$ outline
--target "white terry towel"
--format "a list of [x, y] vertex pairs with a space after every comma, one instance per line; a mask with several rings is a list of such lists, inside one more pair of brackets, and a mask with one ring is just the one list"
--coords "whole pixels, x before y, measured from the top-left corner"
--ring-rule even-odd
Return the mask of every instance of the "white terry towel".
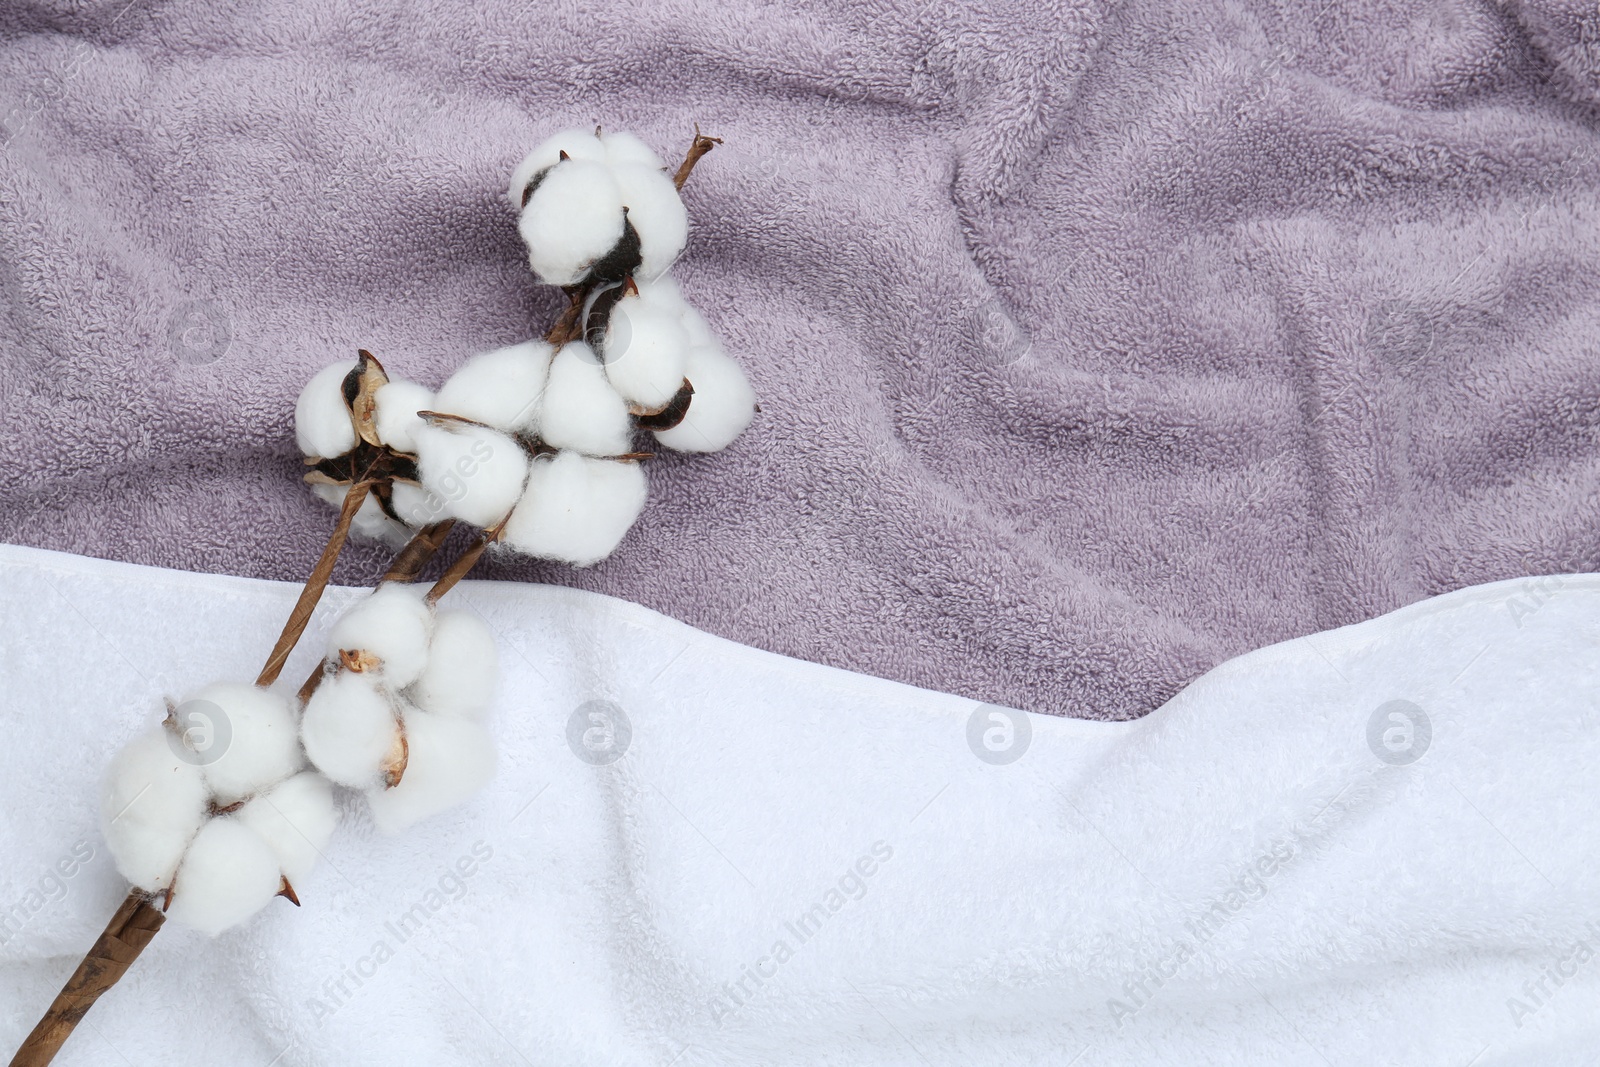
[[[447, 600], [477, 609], [500, 634], [506, 676], [496, 712], [503, 766], [485, 795], [396, 839], [379, 838], [355, 801], [297, 909], [283, 902], [214, 942], [170, 924], [73, 1037], [57, 1062], [69, 1064], [1209, 1064], [1581, 1064], [1600, 1057], [1600, 686], [1600, 578], [1561, 576], [1461, 590], [1365, 623], [1263, 649], [1224, 664], [1138, 723], [1103, 724], [1028, 716], [744, 648], [611, 598], [559, 588], [467, 582]], [[6, 547], [0, 553], [5, 639], [0, 665], [0, 937], [0, 1047], [19, 1043], [124, 893], [95, 828], [97, 782], [112, 749], [179, 695], [217, 678], [253, 678], [296, 589]], [[309, 669], [314, 633], [284, 674], [290, 687]], [[332, 589], [319, 621], [357, 595]]]

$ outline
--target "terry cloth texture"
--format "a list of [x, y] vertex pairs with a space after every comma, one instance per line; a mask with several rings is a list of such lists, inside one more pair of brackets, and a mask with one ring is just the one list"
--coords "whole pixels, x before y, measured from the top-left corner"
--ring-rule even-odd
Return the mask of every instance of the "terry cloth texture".
[[[1068, 0], [958, 4], [709, 0], [621, 5], [153, 0], [8, 4], [0, 19], [1, 539], [149, 564], [294, 581], [309, 570], [333, 518], [300, 484], [290, 425], [293, 397], [316, 368], [369, 347], [399, 375], [436, 385], [469, 354], [543, 333], [562, 298], [533, 284], [503, 191], [513, 165], [548, 132], [596, 123], [634, 131], [675, 160], [697, 124], [724, 139], [685, 189], [694, 229], [676, 273], [755, 382], [763, 412], [728, 454], [651, 460], [651, 503], [614, 558], [591, 570], [498, 561], [483, 576], [571, 584], [625, 598], [764, 649], [1038, 712], [1113, 720], [1145, 714], [1226, 657], [1483, 581], [1596, 567], [1597, 532], [1600, 30], [1592, 4], [1461, 0], [1286, 4]], [[369, 545], [340, 566], [339, 581], [371, 581], [387, 556]]]
[[[1555, 575], [1462, 590], [1356, 625], [1257, 650], [1219, 666], [1141, 720], [1109, 723], [1030, 715], [738, 646], [631, 604], [569, 588], [466, 581], [443, 602], [476, 611], [497, 634], [504, 673], [491, 717], [502, 759], [486, 791], [394, 838], [378, 835], [364, 803], [344, 792], [341, 824], [293, 906], [281, 900], [215, 941], [170, 922], [64, 1047], [59, 1067], [180, 1064], [343, 1067], [347, 1064], [966, 1067], [1447, 1065], [1485, 1067], [1588, 1067], [1600, 1042], [1600, 841], [1593, 832], [1600, 754], [1600, 575]], [[0, 811], [0, 927], [0, 1054], [20, 1043], [126, 893], [97, 828], [98, 788], [110, 751], [164, 714], [162, 698], [254, 672], [299, 590], [291, 585], [145, 568], [0, 545], [0, 612], [33, 640], [0, 646]], [[327, 626], [362, 591], [334, 587], [278, 687], [289, 693], [312, 665]]]

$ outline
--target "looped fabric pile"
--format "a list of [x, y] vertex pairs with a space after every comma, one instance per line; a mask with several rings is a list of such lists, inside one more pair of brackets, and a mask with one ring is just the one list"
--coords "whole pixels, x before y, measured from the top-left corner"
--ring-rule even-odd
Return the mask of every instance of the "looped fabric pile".
[[[319, 550], [329, 515], [302, 491], [290, 423], [294, 397], [313, 371], [362, 347], [434, 389], [471, 354], [524, 340], [555, 319], [561, 296], [532, 288], [504, 178], [528, 147], [557, 129], [598, 124], [637, 132], [673, 164], [699, 126], [724, 140], [684, 187], [691, 232], [673, 275], [751, 378], [762, 412], [727, 454], [650, 459], [651, 501], [616, 554], [590, 571], [507, 561], [484, 574], [598, 589], [764, 649], [1052, 715], [1136, 718], [1226, 657], [1480, 582], [1596, 566], [1597, 304], [1600, 70], [1592, 9], [1555, 0], [1281, 5], [1161, 2], [645, 4], [614, 11], [512, 3], [255, 5], [32, 2], [0, 12], [0, 285], [4, 285], [0, 539], [170, 567], [299, 581]], [[356, 584], [381, 574], [386, 549], [364, 547], [339, 574]]]

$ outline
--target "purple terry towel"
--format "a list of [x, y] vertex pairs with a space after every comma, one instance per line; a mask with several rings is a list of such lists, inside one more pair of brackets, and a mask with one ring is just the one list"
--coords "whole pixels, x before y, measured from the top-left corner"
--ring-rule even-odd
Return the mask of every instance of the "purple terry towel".
[[[751, 374], [763, 411], [728, 453], [651, 460], [651, 503], [614, 558], [590, 570], [498, 560], [484, 574], [599, 589], [765, 649], [1033, 711], [1094, 718], [1138, 717], [1221, 659], [1476, 582], [1595, 567], [1600, 461], [1599, 18], [1589, 0], [1279, 3], [1052, 0], [958, 3], [710, 0], [617, 4], [256, 0], [19, 0], [0, 17], [0, 276], [4, 285], [0, 538], [162, 566], [299, 580], [317, 555], [334, 514], [304, 491], [291, 433], [292, 400], [313, 370], [366, 346], [399, 374], [436, 386], [468, 354], [542, 333], [560, 300], [533, 283], [503, 190], [514, 163], [550, 131], [599, 123], [632, 131], [676, 159], [698, 125], [725, 142], [697, 168], [685, 192], [694, 225], [679, 279]], [[388, 552], [366, 545], [341, 562], [338, 581], [371, 581]]]

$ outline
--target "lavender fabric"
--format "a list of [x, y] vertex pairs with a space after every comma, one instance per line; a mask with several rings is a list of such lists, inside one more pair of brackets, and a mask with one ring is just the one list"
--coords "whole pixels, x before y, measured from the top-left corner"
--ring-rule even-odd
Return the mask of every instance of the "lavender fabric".
[[[547, 132], [596, 123], [633, 130], [675, 159], [698, 124], [723, 140], [686, 187], [694, 231], [677, 274], [757, 385], [762, 414], [728, 453], [651, 461], [652, 503], [614, 558], [588, 571], [498, 559], [486, 576], [572, 584], [626, 598], [765, 649], [1034, 711], [1097, 718], [1138, 717], [1221, 659], [1476, 582], [1595, 567], [1597, 534], [1600, 24], [1589, 2], [1103, 3], [1093, 0], [932, 4], [870, 2], [571, 3], [13, 2], [0, 17], [0, 276], [4, 285], [0, 538], [153, 565], [298, 580], [318, 553], [333, 513], [304, 492], [291, 434], [292, 399], [313, 370], [366, 346], [399, 374], [436, 385], [468, 354], [543, 332], [559, 301], [531, 281], [503, 189], [513, 164]], [[371, 580], [388, 552], [364, 545], [340, 564], [338, 581]]]

